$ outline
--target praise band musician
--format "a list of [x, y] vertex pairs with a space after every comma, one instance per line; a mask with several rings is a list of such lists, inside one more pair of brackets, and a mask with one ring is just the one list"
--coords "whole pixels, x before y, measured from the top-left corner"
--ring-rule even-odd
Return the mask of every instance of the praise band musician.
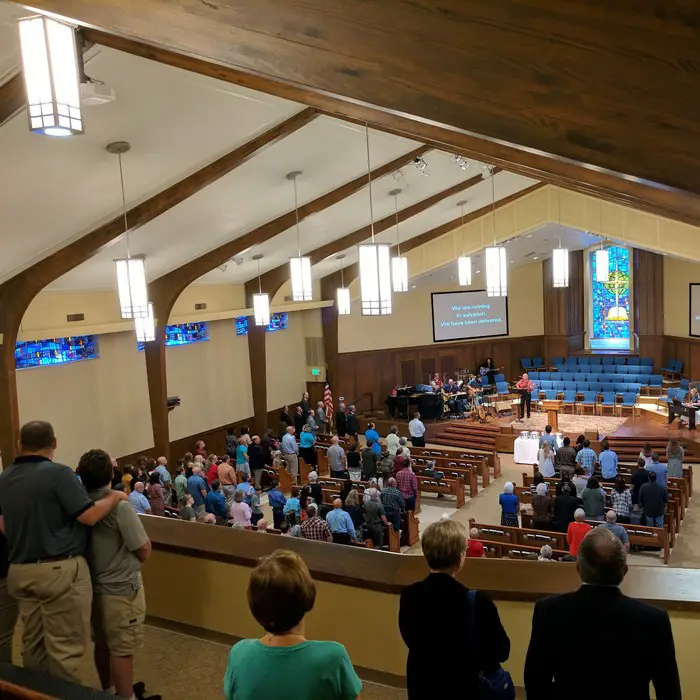
[[472, 408], [472, 417], [482, 422], [486, 422], [486, 411], [483, 402], [483, 395], [482, 380], [480, 376], [470, 375], [470, 378], [466, 385], [466, 387]]
[[466, 411], [466, 404], [458, 383], [451, 378], [442, 386], [442, 392], [444, 403], [450, 413], [456, 414], [462, 416]]
[[431, 381], [431, 385], [435, 391], [441, 390], [445, 384], [441, 378], [439, 373], [435, 373], [433, 378]]
[[524, 373], [520, 379], [515, 385], [515, 389], [520, 393], [521, 398], [519, 408], [519, 420], [523, 420], [526, 410], [527, 414], [527, 417], [530, 418], [531, 408], [531, 394], [535, 387], [534, 383], [529, 378], [527, 373]]
[[493, 364], [492, 358], [488, 357], [481, 364], [479, 368], [479, 375], [483, 383], [487, 383], [490, 385], [495, 385], [495, 377], [499, 370]]

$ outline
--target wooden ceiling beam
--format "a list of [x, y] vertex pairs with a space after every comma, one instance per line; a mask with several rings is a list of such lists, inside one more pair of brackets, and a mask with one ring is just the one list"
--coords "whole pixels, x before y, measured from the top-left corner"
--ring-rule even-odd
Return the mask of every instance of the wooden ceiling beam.
[[0, 126], [18, 114], [26, 105], [26, 98], [22, 75], [21, 73], [14, 76], [0, 86]]
[[[244, 250], [267, 241], [291, 228], [296, 223], [296, 212], [292, 210], [217, 248], [204, 254], [197, 259], [189, 261], [149, 284], [149, 298], [153, 304], [156, 321], [156, 341], [146, 344], [145, 352], [150, 404], [155, 446], [158, 453], [168, 456], [169, 446], [169, 427], [167, 405], [167, 387], [164, 330], [176, 300], [187, 286], [203, 275], [216, 268]], [[327, 193], [299, 207], [299, 221], [333, 206], [368, 185], [368, 175], [362, 175]], [[266, 398], [258, 373], [262, 355], [264, 367], [265, 335], [250, 334], [251, 353], [251, 368], [254, 372], [256, 390], [254, 394], [256, 424], [264, 425], [266, 410]], [[429, 147], [421, 146], [371, 171], [369, 178], [373, 181], [388, 175], [429, 151]]]
[[[304, 0], [304, 12], [287, 0], [220, 0], [215, 3], [186, 0], [165, 6], [160, 0], [33, 0], [33, 7], [67, 16], [87, 27], [102, 27], [112, 44], [135, 53], [138, 49], [123, 42], [140, 42], [142, 55], [191, 70], [204, 72], [349, 117], [397, 128], [424, 142], [431, 138], [474, 153], [475, 157], [513, 169], [512, 164], [530, 167], [543, 163], [545, 172], [563, 168], [570, 180], [601, 186], [611, 195], [618, 192], [618, 181], [627, 180], [634, 190], [645, 191], [648, 186], [700, 194], [700, 109], [688, 67], [693, 62], [699, 37], [685, 0], [654, 1], [644, 10], [596, 0], [563, 0], [559, 3], [466, 0], [439, 9], [432, 0], [385, 0], [370, 7], [358, 0]], [[663, 100], [658, 100], [658, 85], [664, 85]], [[612, 177], [601, 184], [601, 171]], [[431, 51], [415, 50], [429, 44]], [[109, 39], [95, 39], [108, 46]]]
[[[494, 206], [489, 204], [466, 215], [440, 225], [401, 243], [401, 250], [402, 254], [427, 244], [456, 229], [494, 211]], [[496, 201], [495, 206], [496, 211], [544, 187], [548, 183], [537, 183], [525, 189]], [[321, 279], [322, 299], [334, 299], [335, 289], [340, 286], [340, 272], [338, 271]], [[355, 263], [343, 269], [343, 278], [345, 286], [349, 286], [359, 275], [359, 265]], [[393, 246], [391, 252], [392, 256], [397, 254], [397, 247]]]
[[[19, 422], [14, 354], [20, 324], [26, 310], [36, 295], [49, 284], [87, 260], [124, 233], [124, 218], [120, 215], [16, 275], [0, 285], [0, 333], [2, 340], [0, 351], [0, 419], [0, 450], [7, 465], [15, 453]], [[127, 220], [130, 232], [138, 229], [250, 160], [254, 155], [284, 138], [316, 118], [318, 112], [312, 108], [306, 108], [293, 116], [140, 204], [127, 211]]]
[[[398, 211], [398, 215], [392, 214], [374, 223], [374, 226], [368, 225], [305, 254], [311, 258], [311, 264], [315, 265], [326, 259], [351, 247], [367, 241], [372, 236], [372, 229], [376, 235], [394, 226], [398, 218], [399, 223], [425, 211], [445, 199], [458, 194], [484, 181], [482, 175], [478, 175], [458, 183], [457, 184]], [[269, 294], [272, 299], [282, 285], [289, 277], [289, 265], [285, 263], [267, 272], [261, 276], [261, 286]], [[256, 279], [246, 283], [246, 298], [256, 291], [258, 283]], [[494, 169], [494, 175], [500, 170]]]

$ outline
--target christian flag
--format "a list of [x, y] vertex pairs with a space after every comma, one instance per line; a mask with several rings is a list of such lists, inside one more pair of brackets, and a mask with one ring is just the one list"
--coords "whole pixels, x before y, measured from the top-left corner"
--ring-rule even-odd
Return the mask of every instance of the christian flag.
[[334, 413], [333, 399], [330, 385], [327, 379], [325, 383], [324, 394], [324, 403], [326, 414], [326, 420], [330, 421]]

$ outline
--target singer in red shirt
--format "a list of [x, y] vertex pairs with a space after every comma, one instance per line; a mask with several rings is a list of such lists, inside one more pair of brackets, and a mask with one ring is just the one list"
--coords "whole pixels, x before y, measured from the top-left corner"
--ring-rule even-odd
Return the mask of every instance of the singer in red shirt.
[[520, 393], [521, 397], [519, 409], [519, 420], [523, 420], [526, 410], [527, 414], [527, 418], [530, 418], [531, 408], [531, 393], [535, 388], [534, 382], [530, 381], [527, 373], [524, 373], [519, 381], [515, 385], [516, 390]]

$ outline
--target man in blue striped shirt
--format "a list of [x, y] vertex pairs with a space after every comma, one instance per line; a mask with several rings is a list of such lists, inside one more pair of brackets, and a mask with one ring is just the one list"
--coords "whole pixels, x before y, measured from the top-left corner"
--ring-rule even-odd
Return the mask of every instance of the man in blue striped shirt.
[[336, 498], [333, 502], [333, 510], [328, 513], [326, 517], [326, 521], [331, 531], [334, 543], [345, 544], [350, 544], [351, 540], [356, 542], [357, 538], [353, 522], [349, 514], [342, 509], [342, 502], [340, 498]]

